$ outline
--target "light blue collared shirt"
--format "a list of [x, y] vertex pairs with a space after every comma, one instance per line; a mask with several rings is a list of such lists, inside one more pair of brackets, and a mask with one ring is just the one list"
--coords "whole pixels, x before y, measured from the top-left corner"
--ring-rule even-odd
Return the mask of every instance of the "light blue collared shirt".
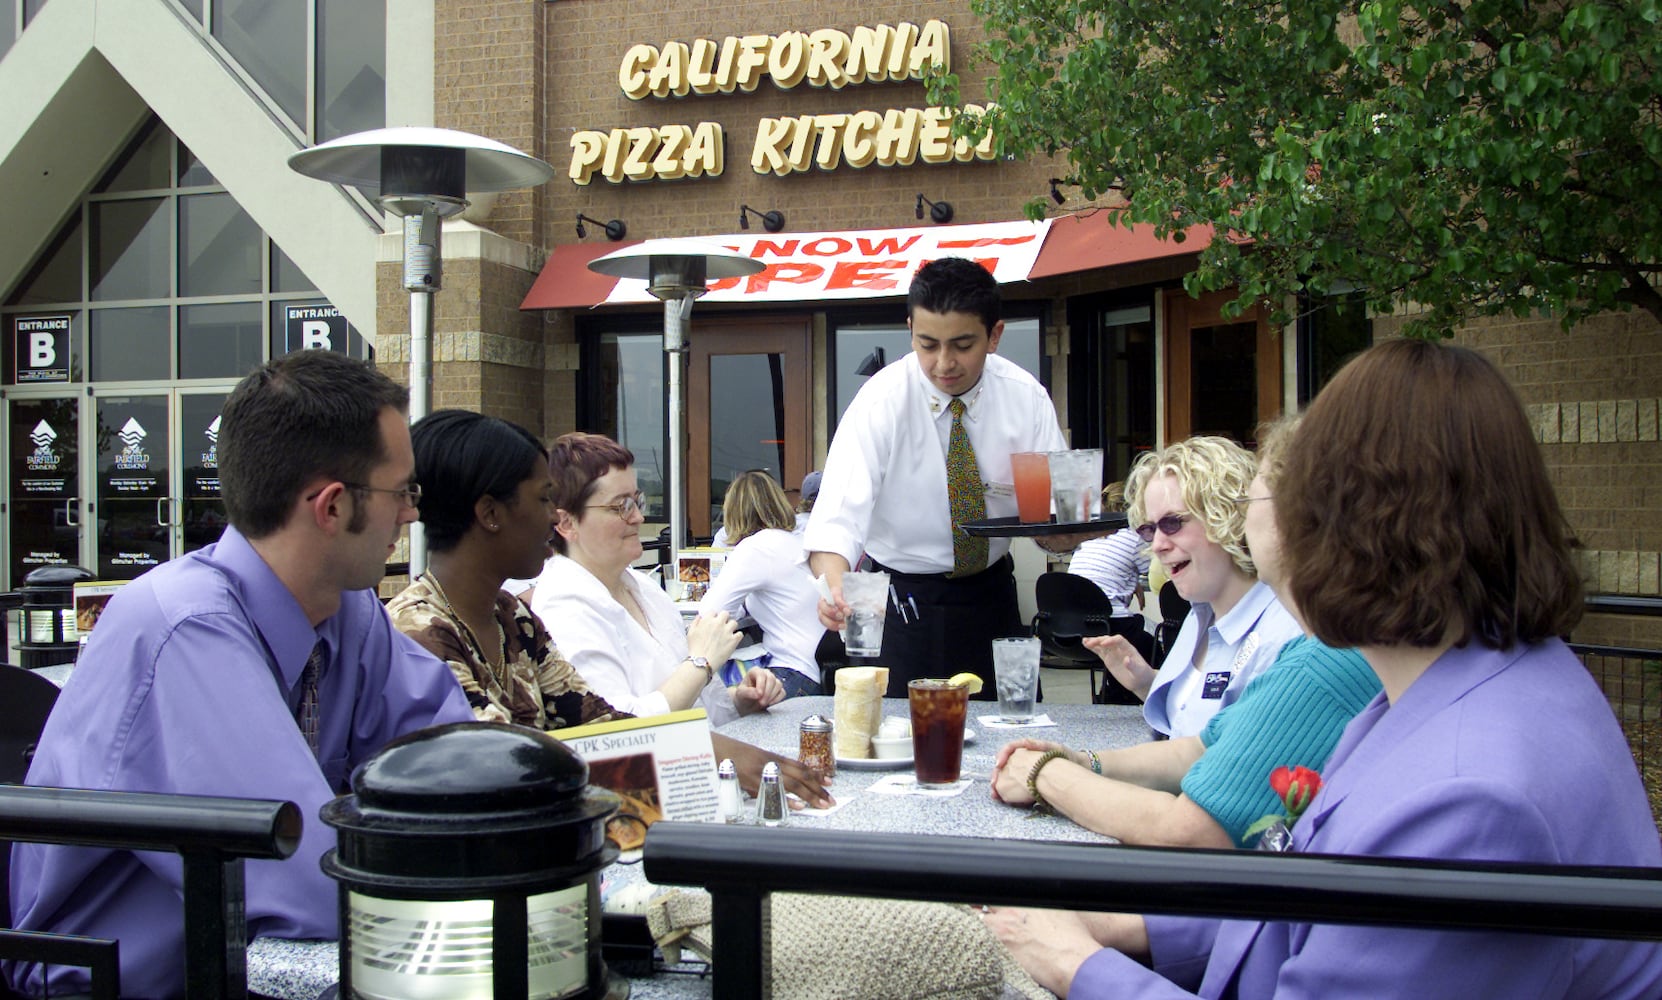
[[[1273, 664], [1283, 644], [1303, 633], [1295, 619], [1285, 610], [1268, 585], [1257, 581], [1227, 615], [1214, 619], [1210, 604], [1194, 604], [1157, 675], [1144, 706], [1145, 718], [1153, 729], [1173, 737], [1197, 736], [1219, 709], [1234, 702], [1248, 683]], [[1201, 637], [1206, 636], [1206, 648], [1200, 663], [1193, 662]]]

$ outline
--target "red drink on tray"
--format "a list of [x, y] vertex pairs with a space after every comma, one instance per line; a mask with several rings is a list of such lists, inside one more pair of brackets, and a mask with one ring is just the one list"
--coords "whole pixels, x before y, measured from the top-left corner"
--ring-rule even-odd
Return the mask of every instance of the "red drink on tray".
[[922, 787], [950, 787], [956, 784], [960, 774], [969, 691], [967, 687], [936, 679], [916, 679], [908, 683], [916, 779]]
[[1012, 477], [1017, 501], [1019, 521], [1023, 523], [1041, 523], [1050, 521], [1051, 487], [1047, 454], [1040, 452], [1012, 453]]

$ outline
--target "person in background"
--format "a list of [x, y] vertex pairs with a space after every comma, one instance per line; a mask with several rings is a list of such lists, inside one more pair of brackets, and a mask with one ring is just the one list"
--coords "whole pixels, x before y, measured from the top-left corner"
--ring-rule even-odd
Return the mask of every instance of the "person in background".
[[1197, 735], [1220, 709], [1235, 701], [1249, 682], [1273, 663], [1283, 644], [1301, 633], [1297, 623], [1259, 578], [1243, 543], [1244, 511], [1235, 501], [1245, 495], [1257, 468], [1252, 455], [1228, 439], [1202, 436], [1142, 454], [1134, 464], [1125, 488], [1132, 499], [1129, 517], [1182, 596], [1192, 603], [1191, 610], [1158, 674], [1128, 640], [1118, 635], [1091, 637], [1083, 641], [1126, 688], [1144, 699], [1144, 714], [1153, 730], [1172, 737]]
[[[896, 592], [916, 614], [892, 612], [885, 617], [881, 662], [890, 667], [888, 696], [905, 698], [909, 679], [973, 672], [983, 677], [982, 699], [995, 696], [990, 640], [1023, 633], [1008, 539], [971, 536], [962, 527], [966, 522], [1016, 514], [1014, 491], [988, 491], [988, 484], [1012, 484], [1010, 454], [1066, 449], [1052, 400], [1037, 379], [995, 353], [1004, 329], [998, 284], [983, 266], [965, 258], [945, 257], [919, 268], [908, 291], [908, 321], [913, 351], [867, 379], [840, 420], [828, 452], [822, 484], [803, 539], [813, 574], [825, 577], [832, 599], [818, 603], [819, 620], [828, 629], [841, 630], [849, 609], [842, 597], [842, 576], [867, 556], [874, 569], [888, 572]], [[1072, 549], [1080, 537], [1038, 540], [1053, 551]]]
[[[321, 855], [335, 844], [334, 832], [316, 819], [320, 807], [345, 790], [351, 770], [391, 739], [430, 725], [473, 719], [460, 688], [445, 666], [393, 628], [375, 592], [403, 526], [415, 519], [419, 499], [407, 420], [407, 391], [365, 363], [329, 351], [303, 351], [264, 363], [237, 385], [223, 407], [218, 442], [222, 490], [230, 525], [215, 543], [144, 572], [111, 599], [45, 727], [26, 783], [122, 791], [292, 800], [305, 820], [300, 846], [288, 860], [246, 862], [246, 916], [248, 937], [337, 938], [338, 886], [320, 870]], [[12, 849], [11, 910], [15, 928], [118, 939], [123, 996], [176, 997], [185, 987], [181, 858], [170, 854], [19, 843]], [[3, 969], [12, 989], [37, 997], [48, 987], [41, 964], [8, 960]], [[86, 993], [86, 969], [51, 966], [51, 995]]]
[[638, 716], [658, 715], [702, 705], [715, 727], [778, 702], [785, 694], [779, 680], [766, 668], [747, 670], [741, 683], [730, 690], [716, 674], [739, 645], [740, 634], [728, 614], [699, 615], [687, 628], [670, 597], [648, 577], [631, 567], [643, 552], [638, 528], [645, 519], [631, 452], [607, 436], [577, 432], [561, 436], [548, 450], [556, 516], [554, 533], [549, 539], [558, 553], [546, 563], [534, 587], [531, 607], [591, 689], [616, 708]]
[[[1302, 634], [1284, 645], [1273, 667], [1246, 686], [1239, 700], [1219, 711], [1200, 734], [1115, 750], [1075, 750], [1041, 740], [1019, 739], [1000, 749], [992, 784], [993, 797], [1012, 805], [1032, 805], [1038, 793], [1045, 803], [1088, 828], [1131, 844], [1228, 848], [1254, 845], [1259, 835], [1245, 833], [1262, 816], [1276, 811], [1280, 801], [1264, 777], [1278, 766], [1322, 768], [1350, 720], [1380, 691], [1379, 681], [1356, 650], [1334, 650]], [[1272, 500], [1281, 458], [1297, 417], [1279, 420], [1262, 435], [1257, 474], [1246, 493], [1234, 499], [1245, 511], [1244, 536], [1259, 576], [1297, 620], [1282, 562]]]
[[[1070, 559], [1067, 571], [1091, 580], [1108, 597], [1111, 608], [1110, 633], [1127, 637], [1145, 660], [1150, 660], [1153, 654], [1153, 638], [1148, 634], [1142, 611], [1145, 600], [1145, 581], [1151, 562], [1149, 552], [1133, 528], [1127, 526], [1106, 537], [1089, 539], [1081, 543]], [[1123, 482], [1107, 484], [1102, 493], [1104, 513], [1117, 513], [1126, 510]]]
[[[412, 429], [416, 474], [433, 485], [424, 494], [421, 520], [426, 527], [431, 560], [429, 568], [387, 604], [395, 625], [448, 665], [456, 675], [478, 720], [553, 730], [629, 716], [592, 691], [554, 643], [539, 616], [502, 586], [510, 575], [532, 578], [553, 554], [552, 537], [558, 514], [545, 451], [533, 433], [510, 422], [460, 410], [439, 410], [421, 419]], [[809, 802], [826, 805], [830, 800], [816, 776], [797, 762], [714, 732], [711, 737], [716, 757], [733, 759], [743, 788], [756, 792], [764, 764], [778, 762], [786, 789]]]
[[[819, 491], [822, 475], [820, 471], [814, 470], [805, 475], [801, 485], [794, 517], [794, 530], [800, 532], [806, 525]], [[723, 523], [717, 530], [712, 542], [713, 547], [731, 547], [737, 545], [737, 539], [730, 538], [727, 528], [725, 510], [723, 516]]]
[[[1523, 404], [1493, 363], [1470, 349], [1422, 341], [1394, 340], [1373, 346], [1344, 367], [1313, 402], [1289, 449], [1274, 496], [1285, 578], [1313, 634], [1332, 648], [1358, 646], [1383, 690], [1349, 725], [1322, 774], [1322, 787], [1292, 828], [1291, 850], [1313, 854], [1424, 858], [1449, 862], [1662, 867], [1662, 844], [1630, 749], [1597, 682], [1563, 641], [1582, 613], [1584, 594], [1566, 524]], [[1048, 988], [1073, 999], [1192, 996], [1241, 998], [1414, 997], [1654, 998], [1662, 978], [1662, 944], [1647, 942], [1350, 925], [1071, 913], [998, 907], [984, 917], [1023, 966]]]
[[729, 487], [724, 501], [724, 524], [732, 533], [734, 547], [700, 603], [700, 613], [712, 616], [723, 611], [735, 617], [744, 611], [760, 626], [771, 669], [784, 688], [786, 698], [823, 694], [815, 651], [826, 631], [817, 619], [818, 596], [787, 498], [777, 482], [766, 471], [754, 470], [738, 475]]

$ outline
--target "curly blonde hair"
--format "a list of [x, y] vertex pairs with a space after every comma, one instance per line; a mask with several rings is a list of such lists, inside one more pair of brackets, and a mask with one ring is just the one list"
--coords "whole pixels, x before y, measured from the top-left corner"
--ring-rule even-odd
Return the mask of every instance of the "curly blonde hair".
[[1236, 499], [1246, 494], [1258, 466], [1252, 454], [1233, 441], [1221, 437], [1199, 436], [1142, 454], [1134, 464], [1125, 484], [1130, 525], [1134, 527], [1146, 522], [1144, 495], [1150, 481], [1169, 474], [1177, 480], [1186, 510], [1202, 524], [1207, 539], [1222, 547], [1241, 571], [1256, 577], [1256, 568], [1245, 547], [1244, 530], [1245, 516]]
[[783, 489], [769, 472], [758, 470], [750, 470], [739, 475], [730, 485], [724, 498], [723, 525], [726, 530], [728, 544], [735, 546], [747, 537], [763, 529], [771, 528], [789, 531], [795, 529], [795, 516]]

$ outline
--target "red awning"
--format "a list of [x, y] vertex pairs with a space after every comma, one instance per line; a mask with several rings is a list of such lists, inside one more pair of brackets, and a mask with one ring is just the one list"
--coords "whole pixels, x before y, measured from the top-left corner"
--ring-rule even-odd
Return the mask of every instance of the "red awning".
[[[959, 255], [978, 260], [1004, 284], [1199, 252], [1211, 238], [1210, 227], [1192, 228], [1183, 242], [1156, 239], [1151, 226], [1116, 227], [1109, 212], [1101, 211], [1033, 223], [1023, 221], [904, 229], [755, 235], [748, 233], [705, 238], [768, 264], [760, 275], [712, 283], [708, 302], [794, 302], [902, 296], [916, 267], [939, 256]], [[593, 259], [634, 244], [593, 242], [557, 245], [521, 305], [521, 309], [587, 308], [604, 303], [654, 303], [643, 284], [594, 273], [587, 266]]]
[[1032, 280], [1200, 252], [1212, 240], [1212, 226], [1201, 226], [1188, 229], [1182, 241], [1158, 239], [1151, 225], [1135, 224], [1128, 228], [1114, 224], [1114, 213], [1106, 210], [1061, 217], [1053, 220], [1045, 242], [1027, 280]]

